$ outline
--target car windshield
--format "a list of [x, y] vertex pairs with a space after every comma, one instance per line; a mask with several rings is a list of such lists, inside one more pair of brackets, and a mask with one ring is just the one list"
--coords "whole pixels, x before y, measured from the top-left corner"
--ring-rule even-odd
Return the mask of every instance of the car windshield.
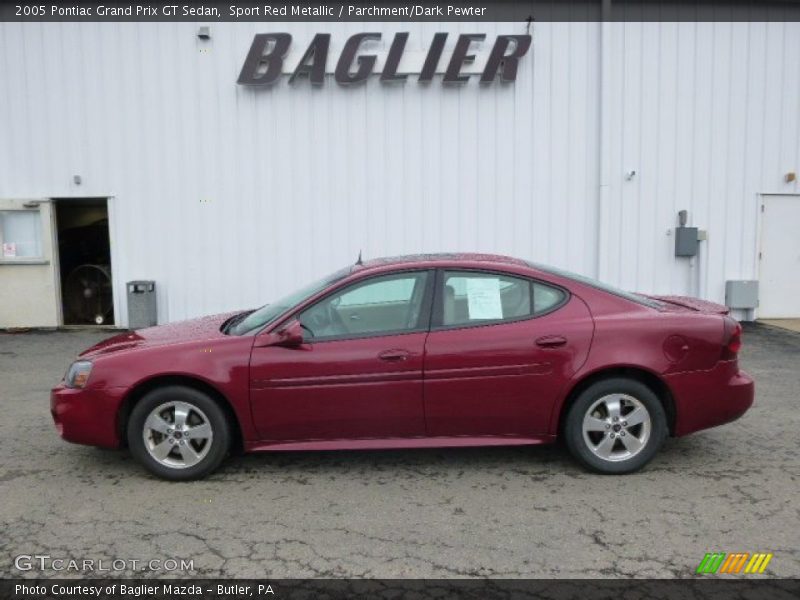
[[256, 332], [266, 325], [273, 321], [288, 310], [321, 291], [328, 286], [348, 275], [352, 267], [347, 267], [327, 276], [304, 287], [274, 302], [249, 313], [243, 313], [230, 321], [225, 332], [230, 335], [244, 335]]
[[576, 281], [595, 288], [631, 301], [639, 304], [658, 309], [663, 308], [664, 304], [654, 299], [638, 294], [625, 291], [592, 278], [588, 277], [564, 270], [529, 262], [528, 264], [534, 268], [552, 274]]

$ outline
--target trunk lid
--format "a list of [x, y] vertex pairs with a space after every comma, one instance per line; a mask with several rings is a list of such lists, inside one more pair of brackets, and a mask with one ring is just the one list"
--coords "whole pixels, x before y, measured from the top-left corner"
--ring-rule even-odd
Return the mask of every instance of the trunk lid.
[[657, 300], [666, 304], [668, 310], [683, 311], [689, 310], [706, 314], [711, 314], [728, 315], [729, 309], [727, 306], [713, 302], [686, 296], [662, 296], [648, 295], [648, 297]]

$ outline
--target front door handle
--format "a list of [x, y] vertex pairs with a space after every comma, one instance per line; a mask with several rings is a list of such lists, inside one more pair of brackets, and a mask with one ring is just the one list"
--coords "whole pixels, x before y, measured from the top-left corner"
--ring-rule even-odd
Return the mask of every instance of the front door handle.
[[385, 361], [390, 361], [394, 362], [403, 361], [407, 360], [411, 355], [410, 351], [399, 349], [391, 349], [383, 351], [378, 354], [378, 358]]
[[567, 343], [567, 339], [565, 337], [557, 335], [551, 335], [547, 336], [543, 336], [535, 340], [536, 345], [543, 348], [555, 348], [563, 346]]

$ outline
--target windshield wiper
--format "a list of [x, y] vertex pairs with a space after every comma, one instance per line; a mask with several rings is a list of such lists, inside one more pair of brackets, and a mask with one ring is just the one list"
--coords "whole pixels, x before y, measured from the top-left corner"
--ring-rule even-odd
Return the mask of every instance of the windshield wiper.
[[249, 311], [245, 311], [230, 318], [223, 328], [223, 333], [227, 334], [230, 333], [234, 326], [235, 326], [239, 323], [250, 314], [254, 311], [251, 310]]

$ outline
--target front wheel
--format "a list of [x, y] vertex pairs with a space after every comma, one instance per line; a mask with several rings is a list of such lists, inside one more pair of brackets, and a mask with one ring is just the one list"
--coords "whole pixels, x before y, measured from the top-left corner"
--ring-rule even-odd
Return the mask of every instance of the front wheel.
[[583, 465], [597, 472], [608, 474], [623, 474], [639, 470], [654, 457], [668, 434], [666, 417], [662, 404], [650, 388], [638, 381], [624, 378], [612, 378], [595, 383], [581, 393], [568, 411], [564, 427], [565, 440], [570, 451]]
[[136, 404], [130, 416], [127, 432], [130, 449], [135, 458], [154, 474], [169, 480], [189, 480], [205, 477], [217, 468], [227, 453], [230, 443], [230, 429], [226, 416], [217, 403], [205, 394], [195, 389], [179, 386], [168, 386], [150, 391]]

